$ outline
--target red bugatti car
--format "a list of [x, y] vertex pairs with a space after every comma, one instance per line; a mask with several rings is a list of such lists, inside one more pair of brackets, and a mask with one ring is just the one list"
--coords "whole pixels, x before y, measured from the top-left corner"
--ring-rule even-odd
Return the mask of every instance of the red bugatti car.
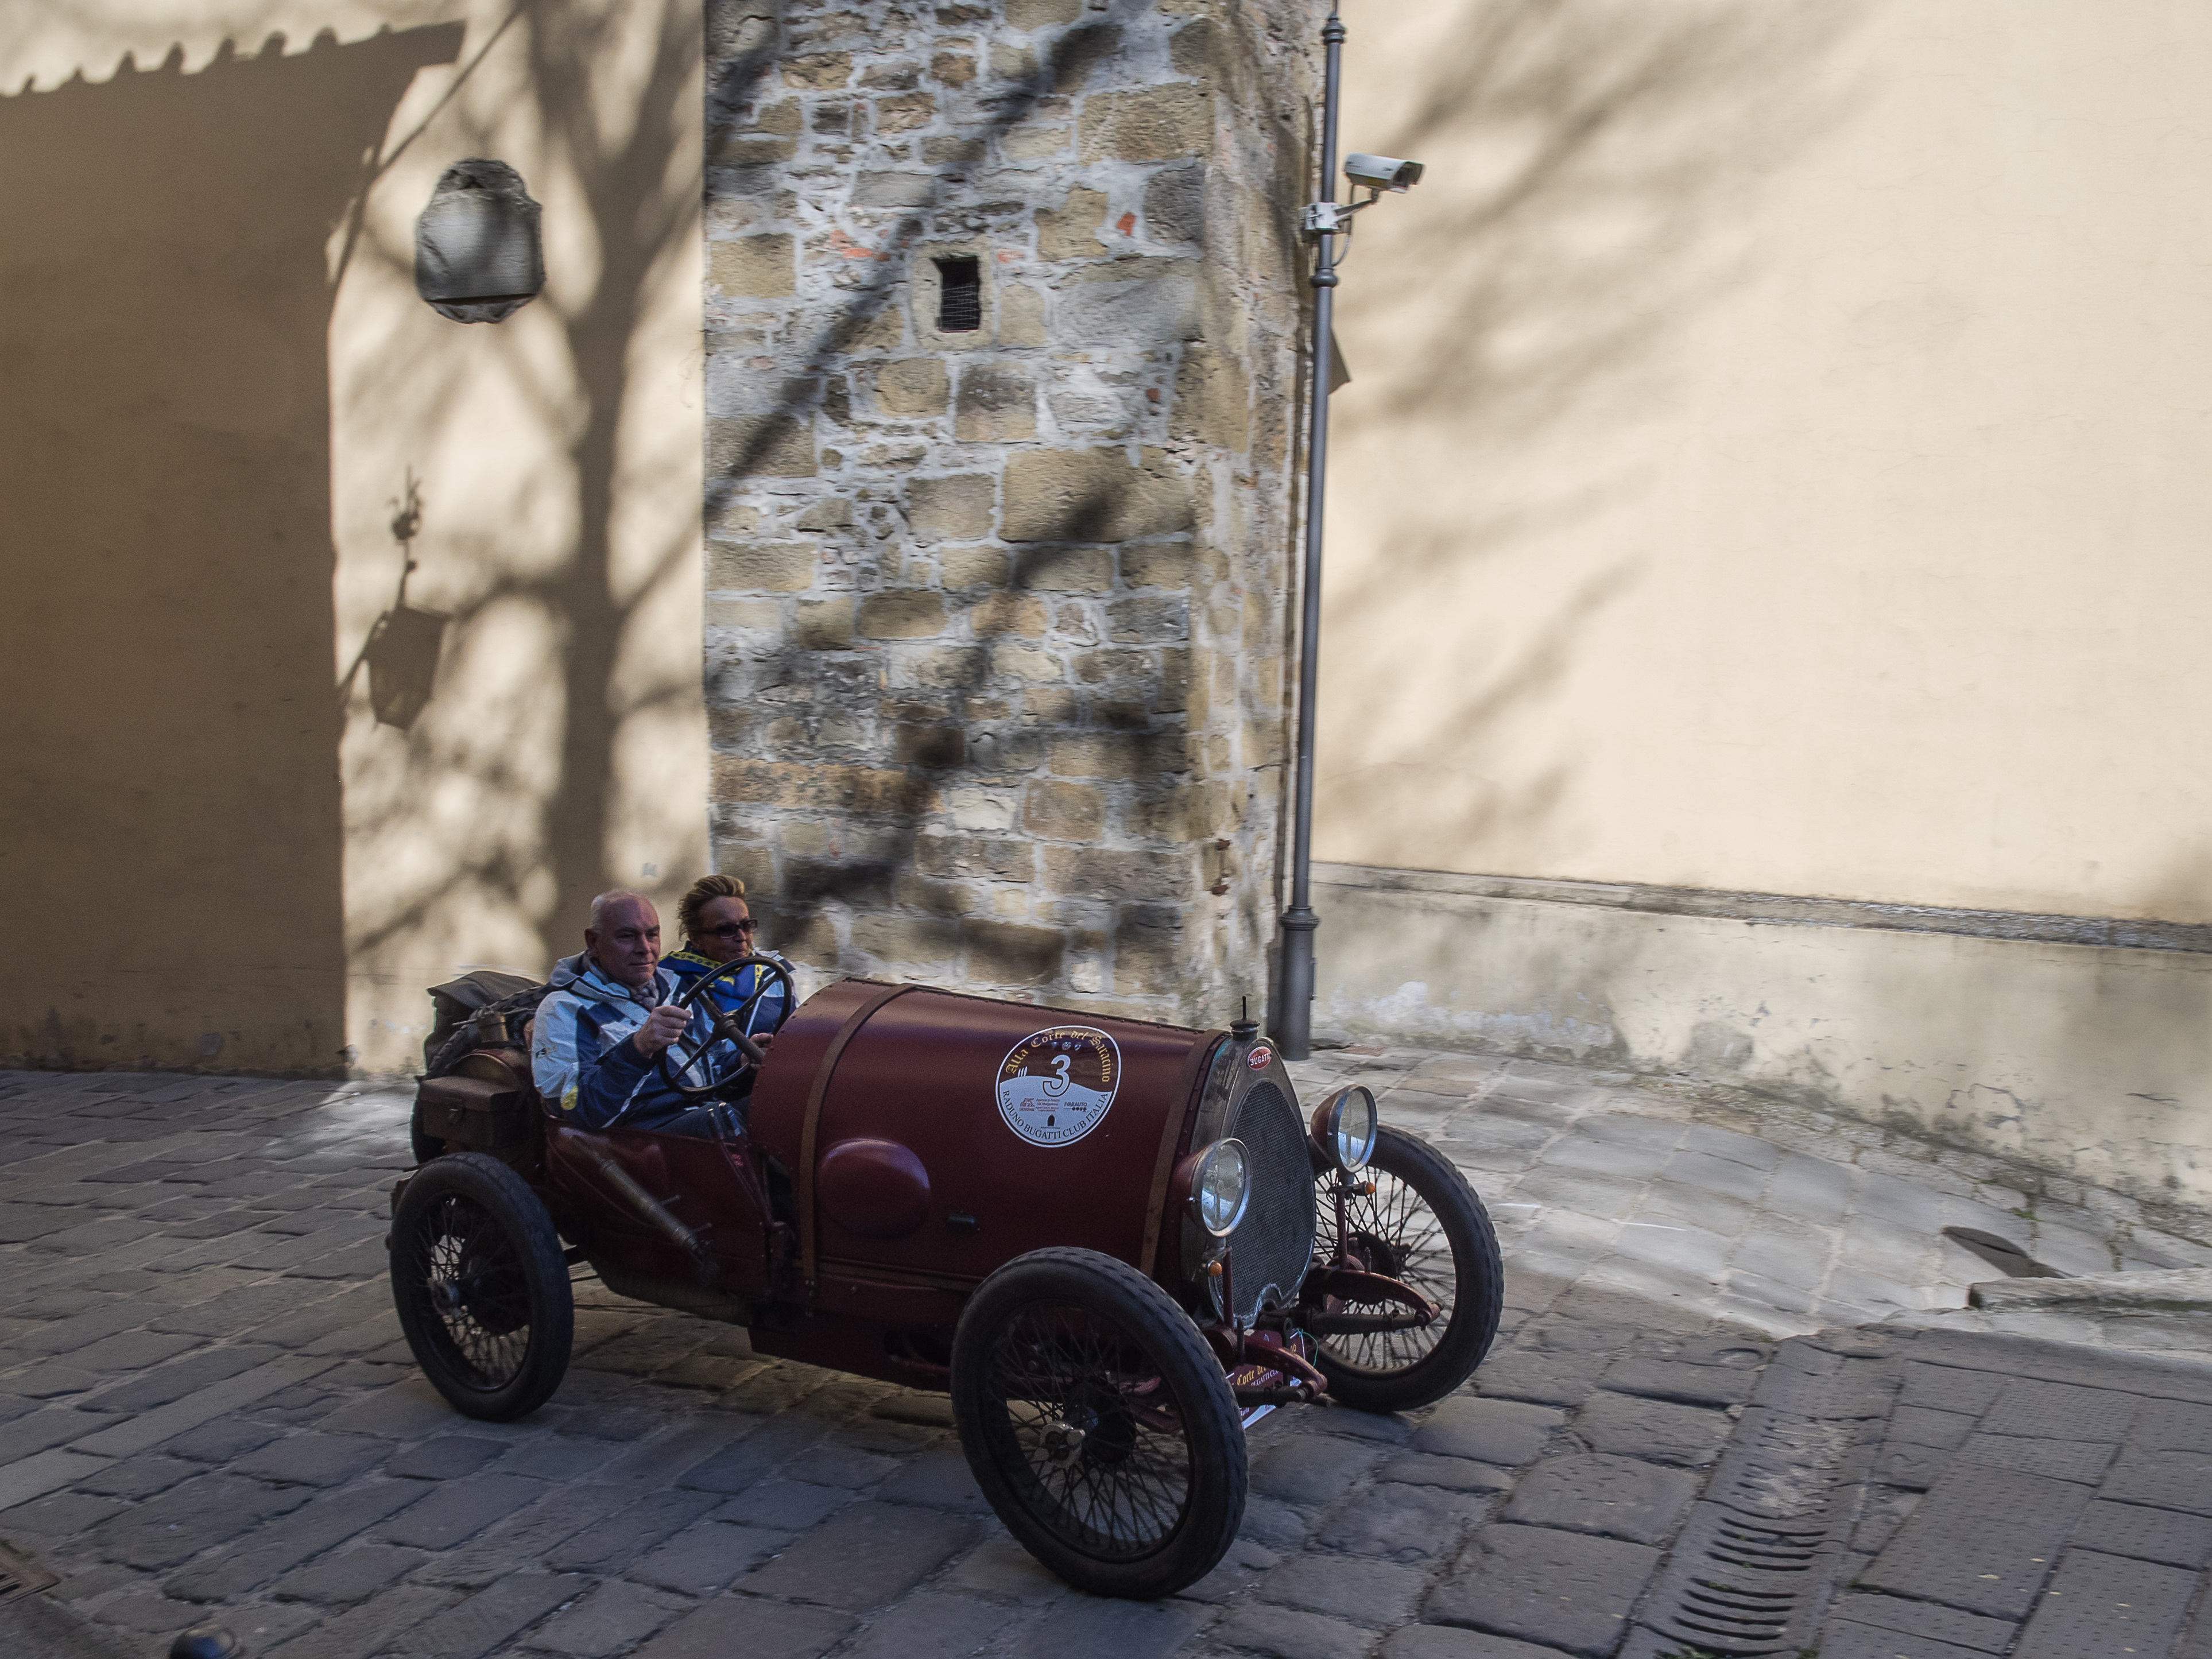
[[1455, 1167], [1423, 1140], [1380, 1122], [1372, 1093], [1354, 1085], [1304, 1104], [1280, 1058], [1251, 1023], [1207, 1031], [1055, 1011], [909, 985], [848, 978], [799, 1003], [779, 963], [740, 957], [690, 988], [690, 1002], [757, 962], [792, 1011], [766, 1049], [744, 1035], [744, 1012], [718, 1016], [715, 1040], [663, 1056], [672, 1080], [708, 1099], [750, 1091], [712, 1138], [572, 1127], [542, 1103], [531, 1083], [526, 1020], [534, 994], [479, 983], [434, 992], [486, 1003], [453, 1033], [419, 1087], [414, 1127], [418, 1165], [395, 1188], [389, 1268], [400, 1321], [427, 1376], [460, 1413], [501, 1420], [531, 1413], [559, 1387], [572, 1344], [571, 1268], [586, 1263], [616, 1293], [745, 1327], [756, 1352], [950, 1394], [963, 1448], [993, 1509], [1033, 1555], [1079, 1589], [1121, 1597], [1165, 1595], [1208, 1572], [1236, 1535], [1246, 1500], [1246, 1424], [1272, 1407], [1309, 1403], [1387, 1413], [1423, 1406], [1459, 1388], [1487, 1351], [1500, 1316], [1501, 1260], [1486, 1210]]

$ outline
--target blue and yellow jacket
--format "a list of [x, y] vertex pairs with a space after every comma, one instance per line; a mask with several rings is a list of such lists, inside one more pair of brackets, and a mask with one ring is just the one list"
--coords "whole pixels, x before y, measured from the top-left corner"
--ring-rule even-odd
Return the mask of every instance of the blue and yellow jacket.
[[[785, 988], [780, 981], [768, 977], [767, 988], [744, 1021], [745, 1034], [753, 1037], [773, 1031], [786, 1012]], [[738, 1010], [766, 976], [759, 967], [754, 965], [717, 982], [710, 995], [726, 1013]], [[659, 967], [665, 974], [674, 976], [678, 994], [686, 991], [717, 965], [702, 954], [683, 949], [662, 958]], [[763, 952], [787, 968], [782, 957]]]

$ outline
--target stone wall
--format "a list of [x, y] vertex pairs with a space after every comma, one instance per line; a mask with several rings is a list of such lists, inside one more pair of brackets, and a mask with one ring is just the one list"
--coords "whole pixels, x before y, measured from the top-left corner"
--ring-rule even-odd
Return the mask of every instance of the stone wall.
[[744, 878], [777, 946], [823, 970], [884, 973], [1082, 1007], [1180, 1019], [1224, 1018], [1243, 994], [1264, 1004], [1285, 748], [1291, 436], [1304, 291], [1294, 222], [1308, 166], [1310, 21], [1280, 0], [1000, 0], [1000, 3], [725, 3], [708, 16], [707, 658], [717, 867]]

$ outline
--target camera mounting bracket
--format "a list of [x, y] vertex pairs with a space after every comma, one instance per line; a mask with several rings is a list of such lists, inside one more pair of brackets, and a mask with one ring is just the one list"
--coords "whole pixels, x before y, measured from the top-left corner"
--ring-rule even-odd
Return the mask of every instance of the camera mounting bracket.
[[1350, 231], [1352, 215], [1375, 204], [1381, 192], [1376, 191], [1363, 201], [1352, 203], [1318, 202], [1310, 204], [1303, 210], [1300, 223], [1302, 231], [1308, 235], [1345, 233]]

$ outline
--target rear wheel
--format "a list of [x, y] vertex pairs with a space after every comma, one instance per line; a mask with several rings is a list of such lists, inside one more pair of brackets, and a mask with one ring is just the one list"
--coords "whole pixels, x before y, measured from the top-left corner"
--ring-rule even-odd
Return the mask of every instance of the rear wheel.
[[1074, 1587], [1100, 1595], [1149, 1598], [1173, 1594], [1212, 1571], [1235, 1536], [1246, 1504], [1247, 1455], [1241, 1421], [1222, 1369], [1183, 1310], [1152, 1281], [1127, 1264], [1094, 1251], [1054, 1248], [1018, 1257], [988, 1279], [967, 1305], [951, 1355], [951, 1396], [962, 1443], [980, 1486], [1009, 1531], [1040, 1561]]
[[482, 1153], [439, 1157], [410, 1180], [398, 1204], [391, 1237], [390, 1269], [397, 1312], [410, 1348], [428, 1380], [457, 1410], [477, 1419], [505, 1421], [527, 1415], [551, 1396], [566, 1370], [573, 1339], [573, 1300], [565, 1261], [555, 1228], [541, 1203], [514, 1170]]
[[[1503, 1264], [1492, 1226], [1479, 1199], [1456, 1168], [1426, 1143], [1401, 1129], [1384, 1126], [1370, 1163], [1356, 1179], [1374, 1183], [1375, 1192], [1345, 1198], [1345, 1238], [1338, 1238], [1335, 1183], [1341, 1179], [1333, 1170], [1317, 1180], [1321, 1250], [1332, 1260], [1341, 1251], [1374, 1273], [1407, 1285], [1441, 1305], [1440, 1316], [1428, 1326], [1394, 1331], [1322, 1337], [1315, 1362], [1328, 1380], [1330, 1395], [1346, 1405], [1376, 1412], [1406, 1411], [1430, 1403], [1456, 1389], [1484, 1357], [1494, 1338], [1502, 1310]], [[1352, 1304], [1350, 1311], [1383, 1312], [1392, 1304]]]

